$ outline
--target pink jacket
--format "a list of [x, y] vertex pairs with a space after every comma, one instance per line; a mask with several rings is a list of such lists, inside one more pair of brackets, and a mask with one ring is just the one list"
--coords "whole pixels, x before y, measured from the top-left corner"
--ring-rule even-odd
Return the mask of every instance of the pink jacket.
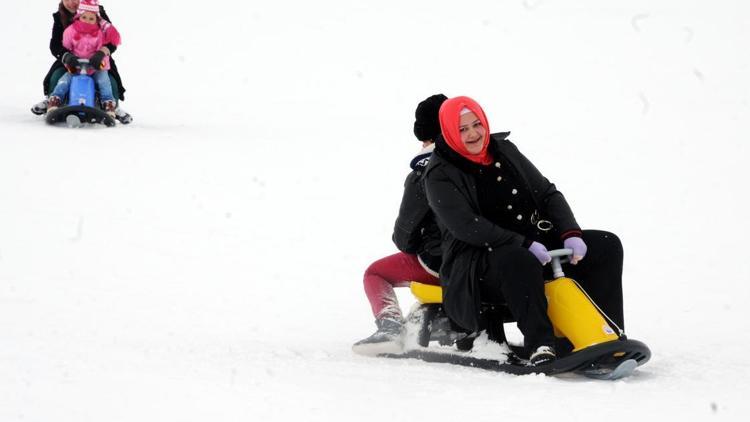
[[[66, 28], [63, 34], [63, 46], [78, 57], [88, 59], [105, 44], [119, 45], [121, 43], [120, 34], [113, 25], [102, 19], [99, 24], [90, 24], [77, 20]], [[110, 70], [109, 56], [105, 56], [103, 62], [104, 66], [103, 70]]]

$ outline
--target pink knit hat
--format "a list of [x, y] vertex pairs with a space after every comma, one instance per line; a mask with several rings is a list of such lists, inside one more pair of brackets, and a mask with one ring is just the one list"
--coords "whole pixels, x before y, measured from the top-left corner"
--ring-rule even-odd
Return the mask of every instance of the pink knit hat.
[[76, 16], [79, 16], [86, 12], [91, 12], [99, 15], [99, 0], [81, 0], [78, 7]]

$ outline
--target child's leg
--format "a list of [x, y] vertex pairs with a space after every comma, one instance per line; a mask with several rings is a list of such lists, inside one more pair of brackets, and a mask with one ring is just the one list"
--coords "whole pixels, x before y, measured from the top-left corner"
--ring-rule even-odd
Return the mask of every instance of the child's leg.
[[408, 286], [410, 281], [418, 281], [437, 285], [437, 278], [429, 274], [421, 265], [415, 255], [398, 253], [379, 260], [370, 265], [364, 274], [364, 288], [372, 309], [373, 315], [378, 319], [386, 317], [397, 319], [402, 319], [402, 314], [393, 287], [403, 287]]
[[69, 90], [70, 84], [72, 77], [72, 73], [66, 72], [59, 80], [53, 91], [51, 95], [64, 99], [67, 95]]
[[111, 84], [108, 73], [107, 71], [96, 71], [93, 76], [96, 83], [98, 89], [101, 102], [103, 103], [107, 101], [114, 101], [114, 98]]

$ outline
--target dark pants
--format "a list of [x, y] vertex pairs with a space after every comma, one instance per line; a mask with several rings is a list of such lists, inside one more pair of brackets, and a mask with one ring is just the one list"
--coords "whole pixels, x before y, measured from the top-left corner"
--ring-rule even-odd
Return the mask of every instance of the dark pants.
[[543, 268], [537, 259], [525, 248], [518, 246], [506, 246], [494, 249], [487, 254], [484, 272], [480, 277], [480, 292], [482, 302], [492, 304], [506, 304], [524, 337], [524, 342], [526, 347], [533, 350], [542, 345], [554, 345], [553, 327], [547, 315], [547, 302], [544, 292], [544, 283]]
[[[544, 280], [550, 278], [548, 266], [542, 267], [537, 259], [526, 248], [510, 246], [495, 249], [487, 254], [484, 270], [480, 278], [480, 291], [483, 302], [494, 304], [506, 303], [524, 337], [524, 343], [528, 349], [533, 350], [542, 345], [555, 345], [552, 326], [547, 315], [547, 303], [544, 291]], [[623, 248], [617, 235], [608, 232], [592, 230], [584, 230], [583, 239], [588, 248], [587, 256], [576, 265], [563, 265], [566, 276], [576, 280], [594, 301], [615, 324], [624, 330], [622, 284]], [[550, 249], [561, 248], [563, 243], [558, 240], [549, 240], [544, 244]]]
[[622, 286], [623, 256], [623, 248], [619, 238], [614, 234], [609, 232], [593, 230], [584, 230], [583, 239], [588, 248], [586, 257], [576, 265], [564, 265], [563, 269], [567, 276], [577, 281], [590, 297], [602, 310], [620, 329], [624, 330], [623, 293]]

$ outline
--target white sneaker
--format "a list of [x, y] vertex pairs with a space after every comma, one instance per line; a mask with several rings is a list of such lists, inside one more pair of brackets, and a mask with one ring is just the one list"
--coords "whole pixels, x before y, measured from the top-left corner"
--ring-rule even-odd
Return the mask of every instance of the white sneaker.
[[115, 111], [115, 118], [122, 124], [128, 124], [132, 122], [133, 120], [132, 116], [121, 108], [117, 107]]
[[47, 109], [48, 105], [47, 102], [47, 98], [45, 97], [46, 98], [42, 101], [33, 105], [31, 109], [31, 112], [36, 115], [42, 115], [46, 113], [47, 113]]

